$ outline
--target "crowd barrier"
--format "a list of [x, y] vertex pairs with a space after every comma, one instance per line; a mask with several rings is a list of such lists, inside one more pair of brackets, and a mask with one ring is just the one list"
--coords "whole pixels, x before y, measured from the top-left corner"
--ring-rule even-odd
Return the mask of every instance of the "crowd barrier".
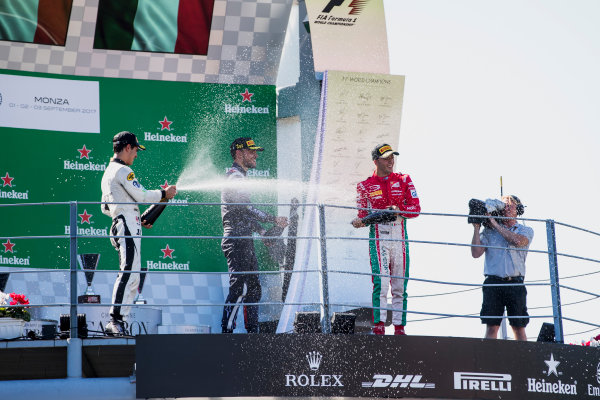
[[[564, 308], [575, 304], [579, 304], [597, 299], [600, 294], [560, 283], [568, 279], [591, 276], [600, 272], [597, 268], [590, 272], [559, 277], [559, 259], [581, 262], [587, 262], [597, 265], [600, 260], [557, 251], [556, 226], [591, 236], [600, 236], [600, 233], [552, 220], [517, 218], [521, 221], [543, 224], [545, 227], [547, 250], [530, 249], [529, 253], [547, 254], [549, 279], [530, 280], [525, 282], [526, 287], [544, 286], [550, 288], [551, 306], [529, 307], [530, 311], [552, 307], [552, 314], [542, 314], [530, 315], [529, 318], [553, 318], [555, 342], [564, 342], [566, 336], [591, 332], [600, 327], [597, 323], [563, 315]], [[319, 243], [319, 260], [315, 266], [301, 271], [285, 270], [255, 272], [262, 275], [279, 274], [288, 276], [295, 273], [318, 274], [321, 291], [320, 301], [316, 303], [297, 303], [289, 302], [285, 305], [312, 306], [319, 307], [321, 314], [322, 332], [331, 333], [332, 307], [349, 309], [363, 307], [365, 304], [355, 304], [350, 298], [348, 302], [330, 302], [329, 278], [334, 274], [359, 275], [372, 276], [370, 272], [345, 271], [339, 268], [331, 269], [328, 264], [328, 244], [332, 241], [342, 241], [351, 247], [354, 241], [371, 240], [376, 239], [326, 235], [327, 211], [331, 209], [346, 210], [350, 213], [356, 213], [356, 208], [321, 204], [299, 204], [302, 209], [314, 208], [318, 214], [318, 234], [313, 236], [283, 236], [289, 241], [313, 240]], [[77, 259], [78, 251], [78, 242], [82, 237], [77, 228], [78, 207], [82, 205], [95, 205], [99, 208], [100, 202], [73, 202], [6, 204], [0, 204], [0, 211], [9, 212], [11, 207], [34, 207], [63, 206], [69, 208], [69, 228], [69, 235], [36, 236], [2, 236], [0, 240], [31, 240], [62, 239], [68, 242], [69, 251], [68, 268], [47, 270], [43, 272], [69, 273], [70, 299], [69, 303], [57, 303], [49, 304], [31, 303], [28, 307], [68, 307], [70, 318], [70, 330], [72, 337], [77, 331], [78, 315], [78, 284], [84, 271], [78, 267]], [[462, 289], [435, 293], [417, 294], [412, 297], [445, 296], [479, 289], [484, 285], [477, 283], [471, 283], [389, 275], [380, 275], [441, 286], [461, 287]], [[428, 312], [408, 308], [402, 311], [412, 317], [426, 317], [419, 319], [412, 319], [411, 323], [446, 318], [479, 318], [478, 313]], [[431, 246], [471, 247], [470, 242], [433, 241], [406, 239], [408, 243]], [[155, 236], [139, 236], [145, 238], [217, 240], [222, 236]], [[577, 293], [588, 297], [564, 304], [561, 301], [561, 290]], [[468, 215], [462, 214], [429, 213], [423, 212], [418, 215], [438, 218], [453, 217], [465, 222]], [[563, 332], [563, 324], [564, 320], [587, 326], [586, 330], [578, 332]], [[5, 269], [0, 274], [15, 273], [36, 273], [40, 271], [15, 267]], [[207, 303], [179, 304], [183, 307], [225, 306], [223, 304]], [[220, 203], [186, 203], [185, 206], [210, 207], [220, 207]], [[130, 304], [131, 306], [172, 307], [172, 304]], [[231, 274], [224, 270], [223, 272], [181, 272], [188, 274]], [[85, 239], [95, 238], [108, 239], [109, 235], [86, 235]], [[267, 305], [282, 305], [283, 302], [248, 303], [248, 304]], [[165, 272], [157, 271], [141, 271], [146, 274], [159, 274]], [[293, 204], [267, 204], [271, 206], [288, 207]], [[279, 240], [279, 236], [261, 238]], [[388, 307], [379, 307], [384, 310], [394, 311]], [[252, 236], [238, 239], [256, 239]], [[103, 301], [102, 306], [113, 305]], [[506, 320], [506, 315], [497, 317]], [[115, 271], [95, 271], [99, 273]], [[242, 274], [251, 272], [236, 272]]]

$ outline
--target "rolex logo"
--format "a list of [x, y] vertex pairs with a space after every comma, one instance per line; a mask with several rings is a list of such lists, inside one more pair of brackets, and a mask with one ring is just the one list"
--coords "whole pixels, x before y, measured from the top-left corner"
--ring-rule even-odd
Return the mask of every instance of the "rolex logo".
[[311, 351], [313, 352], [309, 352], [306, 356], [306, 358], [309, 364], [310, 370], [314, 371], [318, 370], [322, 359], [322, 357], [321, 353], [316, 351]]
[[[319, 375], [311, 373], [309, 374], [302, 374], [298, 375], [292, 374], [286, 374], [285, 377], [286, 382], [285, 386], [290, 387], [290, 386], [297, 387], [343, 387], [342, 379], [343, 375], [329, 374], [321, 374]], [[308, 362], [309, 367], [311, 371], [317, 371], [319, 368], [323, 357], [321, 353], [317, 351], [313, 351], [306, 354], [306, 359]]]

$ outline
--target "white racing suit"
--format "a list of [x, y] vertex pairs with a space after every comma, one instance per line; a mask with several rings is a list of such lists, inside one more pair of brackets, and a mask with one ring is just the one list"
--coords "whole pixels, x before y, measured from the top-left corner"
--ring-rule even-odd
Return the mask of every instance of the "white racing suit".
[[146, 190], [138, 181], [131, 168], [119, 159], [115, 158], [109, 164], [105, 171], [101, 181], [102, 197], [102, 202], [126, 202], [132, 204], [101, 204], [102, 212], [113, 219], [111, 230], [111, 243], [119, 253], [120, 272], [113, 287], [112, 303], [117, 305], [111, 306], [110, 313], [113, 318], [122, 321], [124, 316], [128, 316], [131, 306], [121, 306], [118, 304], [132, 304], [136, 296], [140, 279], [140, 273], [131, 274], [126, 271], [141, 271], [141, 238], [131, 236], [142, 236], [139, 206], [135, 202], [146, 202], [153, 203], [158, 202], [164, 197], [164, 191], [158, 190]]

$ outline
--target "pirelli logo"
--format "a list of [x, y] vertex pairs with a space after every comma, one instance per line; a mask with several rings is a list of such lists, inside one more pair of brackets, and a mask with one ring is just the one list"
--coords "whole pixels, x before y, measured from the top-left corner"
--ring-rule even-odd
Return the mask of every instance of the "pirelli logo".
[[389, 146], [384, 146], [379, 149], [379, 153], [381, 154], [384, 154], [385, 152], [390, 151], [392, 150], [391, 146], [387, 145]]
[[379, 190], [369, 193], [370, 198], [371, 197], [378, 196], [382, 195], [382, 190]]
[[511, 391], [511, 386], [512, 376], [509, 374], [487, 373], [469, 372], [454, 372], [454, 390], [461, 390], [492, 391]]

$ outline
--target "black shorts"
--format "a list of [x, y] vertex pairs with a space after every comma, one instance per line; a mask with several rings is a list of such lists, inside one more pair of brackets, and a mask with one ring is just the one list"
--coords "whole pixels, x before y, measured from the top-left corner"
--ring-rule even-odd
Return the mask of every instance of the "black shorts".
[[[490, 318], [486, 316], [499, 316], [503, 315], [505, 307], [509, 318], [509, 322], [512, 327], [525, 327], [529, 322], [526, 301], [527, 291], [525, 285], [515, 285], [516, 281], [504, 281], [494, 277], [487, 277], [483, 284], [508, 284], [504, 286], [483, 287], [483, 302], [480, 314], [482, 323], [489, 325], [500, 325], [503, 318]], [[510, 316], [528, 316], [525, 318], [510, 318]]]

